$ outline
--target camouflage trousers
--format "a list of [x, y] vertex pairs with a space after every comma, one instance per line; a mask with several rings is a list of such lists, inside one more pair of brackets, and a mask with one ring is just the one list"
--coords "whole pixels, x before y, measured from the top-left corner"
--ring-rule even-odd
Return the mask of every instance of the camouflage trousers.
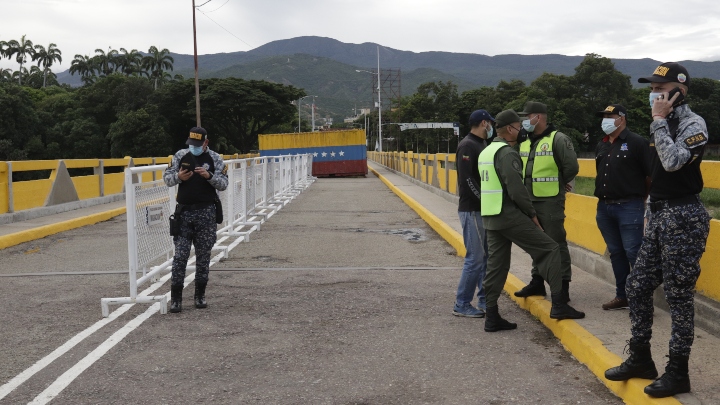
[[180, 214], [181, 224], [181, 235], [174, 237], [175, 254], [173, 259], [172, 270], [172, 285], [176, 286], [184, 283], [186, 268], [191, 249], [191, 245], [195, 245], [196, 267], [195, 281], [208, 283], [209, 275], [209, 268], [211, 256], [211, 250], [217, 239], [217, 228], [215, 214], [215, 206], [211, 206], [197, 210], [191, 211], [184, 211]]
[[626, 290], [629, 303], [632, 338], [633, 342], [643, 344], [649, 343], [652, 335], [653, 313], [653, 292], [663, 282], [665, 295], [670, 310], [672, 326], [669, 348], [671, 354], [685, 356], [689, 355], [694, 338], [694, 290], [700, 271], [699, 261], [704, 252], [709, 231], [710, 217], [702, 204], [697, 203], [667, 208], [653, 214], [647, 226], [635, 265], [627, 279]]

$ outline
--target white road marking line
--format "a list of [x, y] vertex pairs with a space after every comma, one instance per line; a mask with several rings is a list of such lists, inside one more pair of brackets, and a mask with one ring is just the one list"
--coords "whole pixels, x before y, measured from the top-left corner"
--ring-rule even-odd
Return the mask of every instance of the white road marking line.
[[[56, 349], [48, 355], [38, 361], [34, 364], [0, 387], [0, 399], [5, 397], [35, 374], [45, 368], [55, 360], [66, 353], [88, 337], [129, 310], [134, 304], [126, 304], [121, 306], [110, 314], [109, 318], [104, 318], [74, 336], [61, 346]], [[142, 292], [141, 295], [147, 295], [156, 290], [170, 278], [170, 273], [165, 276]]]
[[[35, 398], [32, 403], [47, 403], [72, 382], [79, 374], [96, 361], [130, 332], [136, 328], [154, 313], [159, 311], [160, 303], [155, 303], [145, 312], [129, 322], [74, 366], [58, 378], [54, 383]], [[128, 311], [134, 304], [124, 304], [107, 317], [102, 319], [70, 339], [64, 344], [34, 364], [0, 387], [0, 400], [9, 394], [26, 381], [95, 332]], [[172, 276], [171, 271], [138, 295], [148, 295], [158, 289]], [[184, 288], [194, 279], [195, 271], [185, 278]], [[221, 254], [211, 259], [210, 267], [216, 263]], [[188, 261], [188, 266], [196, 261], [196, 257], [192, 256]], [[91, 356], [96, 352], [101, 353], [97, 358], [90, 360]], [[112, 342], [115, 336], [119, 337], [118, 341]], [[86, 359], [90, 362], [86, 365], [82, 364]], [[110, 345], [103, 350], [106, 344]], [[136, 325], [128, 328], [130, 324]], [[251, 220], [258, 217], [252, 216]]]

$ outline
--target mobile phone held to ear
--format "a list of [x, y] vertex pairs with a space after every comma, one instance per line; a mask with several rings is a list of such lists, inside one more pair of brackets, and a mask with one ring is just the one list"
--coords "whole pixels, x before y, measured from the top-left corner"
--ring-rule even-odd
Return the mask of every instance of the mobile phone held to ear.
[[673, 107], [677, 107], [678, 105], [682, 104], [684, 100], [684, 96], [679, 87], [674, 87], [668, 94], [668, 100], [671, 100], [673, 96], [677, 93], [679, 93], [678, 97], [677, 98], [673, 103]]

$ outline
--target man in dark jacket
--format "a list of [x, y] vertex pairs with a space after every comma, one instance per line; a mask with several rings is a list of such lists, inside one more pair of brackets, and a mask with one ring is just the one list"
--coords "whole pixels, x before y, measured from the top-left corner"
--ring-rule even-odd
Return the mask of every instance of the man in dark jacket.
[[[482, 109], [473, 112], [469, 119], [470, 132], [458, 145], [456, 156], [459, 201], [458, 212], [463, 231], [463, 237], [466, 253], [463, 269], [457, 291], [453, 314], [459, 316], [481, 318], [485, 316], [485, 294], [482, 286], [487, 264], [487, 243], [485, 231], [480, 214], [480, 179], [478, 169], [478, 157], [487, 144], [486, 140], [492, 136], [494, 118], [486, 111]], [[478, 304], [477, 308], [473, 307], [472, 302], [477, 287]]]

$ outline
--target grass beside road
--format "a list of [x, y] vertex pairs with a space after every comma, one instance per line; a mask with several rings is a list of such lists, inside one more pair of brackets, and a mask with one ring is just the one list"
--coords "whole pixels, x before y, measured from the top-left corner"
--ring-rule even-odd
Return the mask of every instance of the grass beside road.
[[[700, 195], [702, 201], [705, 206], [714, 219], [720, 219], [720, 189], [704, 188]], [[593, 196], [595, 185], [595, 179], [588, 177], [576, 177], [573, 192], [580, 195]]]

